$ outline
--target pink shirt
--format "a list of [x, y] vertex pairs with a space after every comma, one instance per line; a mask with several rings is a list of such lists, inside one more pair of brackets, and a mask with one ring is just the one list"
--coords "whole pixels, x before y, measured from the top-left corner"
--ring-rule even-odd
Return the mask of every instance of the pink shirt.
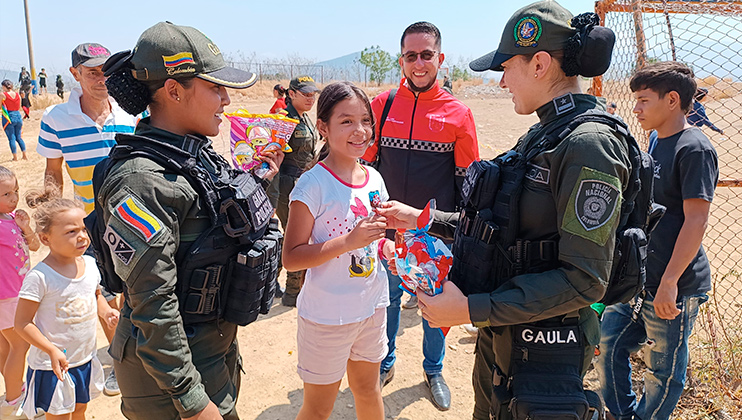
[[14, 213], [11, 213], [11, 219], [0, 218], [0, 299], [5, 299], [17, 297], [25, 276], [30, 268], [29, 249], [20, 229], [14, 219]]

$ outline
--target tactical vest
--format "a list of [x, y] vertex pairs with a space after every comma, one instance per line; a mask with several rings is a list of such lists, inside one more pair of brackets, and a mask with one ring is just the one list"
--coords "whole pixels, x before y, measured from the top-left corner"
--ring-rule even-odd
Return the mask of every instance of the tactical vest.
[[[193, 156], [180, 148], [145, 137], [120, 134], [116, 136], [117, 144], [110, 152], [109, 157], [96, 165], [93, 177], [94, 193], [96, 197], [105, 178], [117, 162], [138, 157], [149, 159], [164, 167], [168, 171], [183, 176], [197, 193], [209, 215], [211, 225], [184, 251], [179, 249], [176, 255], [177, 277], [176, 292], [184, 325], [222, 319], [240, 325], [246, 325], [256, 319], [259, 313], [268, 314], [276, 289], [283, 236], [278, 229], [278, 221], [271, 218], [273, 209], [263, 188], [252, 174], [233, 169], [226, 160], [210, 148], [203, 148], [199, 157], [208, 160], [216, 170], [211, 173]], [[101, 203], [96, 199], [95, 210], [85, 219], [105, 287], [113, 292], [126, 292], [123, 281], [115, 272], [112, 253], [104, 239], [105, 223], [95, 215], [101, 211]]]
[[627, 143], [630, 155], [631, 171], [628, 185], [624, 193], [616, 239], [612, 270], [605, 296], [601, 302], [608, 304], [627, 302], [642, 290], [646, 275], [645, 268], [649, 235], [664, 212], [664, 207], [653, 202], [653, 159], [641, 150], [624, 122], [605, 112], [590, 109], [565, 124], [550, 128], [542, 140], [522, 153], [511, 150], [490, 161], [475, 161], [468, 167], [462, 190], [462, 213], [455, 232], [452, 250], [454, 261], [449, 277], [466, 295], [476, 293], [490, 293], [510, 278], [527, 273], [539, 273], [559, 267], [558, 237], [527, 240], [519, 238], [519, 201], [529, 162], [536, 156], [555, 147], [582, 123], [593, 122], [607, 125], [619, 133]]

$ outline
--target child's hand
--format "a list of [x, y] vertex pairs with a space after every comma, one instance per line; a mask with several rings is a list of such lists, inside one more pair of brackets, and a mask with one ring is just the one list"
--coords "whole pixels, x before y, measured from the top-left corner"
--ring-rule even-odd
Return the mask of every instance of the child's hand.
[[109, 307], [109, 310], [104, 313], [99, 315], [106, 323], [109, 329], [115, 329], [119, 321], [120, 313], [118, 310]]
[[374, 241], [385, 237], [386, 225], [386, 218], [375, 214], [373, 214], [369, 217], [361, 219], [358, 223], [348, 235], [348, 242], [352, 249], [357, 249], [365, 247]]
[[31, 230], [30, 223], [30, 218], [27, 212], [21, 209], [17, 209], [15, 215], [15, 221], [18, 226], [23, 232], [24, 234], [28, 234]]
[[382, 252], [385, 259], [390, 262], [395, 259], [395, 245], [394, 241], [390, 240], [386, 240], [385, 242], [384, 240]]
[[63, 375], [68, 369], [69, 365], [64, 352], [56, 348], [49, 354], [51, 361], [53, 371], [57, 377], [60, 381], [64, 380]]

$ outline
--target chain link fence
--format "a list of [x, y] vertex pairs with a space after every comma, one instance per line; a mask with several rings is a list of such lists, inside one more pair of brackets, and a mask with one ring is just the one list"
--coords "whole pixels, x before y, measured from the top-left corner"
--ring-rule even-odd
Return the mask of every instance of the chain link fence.
[[636, 69], [649, 62], [675, 60], [689, 65], [695, 72], [699, 88], [708, 89], [708, 96], [702, 101], [710, 124], [702, 128], [719, 154], [720, 179], [712, 206], [708, 229], [703, 243], [711, 263], [713, 276], [709, 302], [702, 306], [691, 342], [691, 395], [684, 395], [679, 410], [691, 404], [691, 411], [713, 413], [720, 418], [730, 414], [735, 418], [742, 418], [742, 190], [742, 102], [742, 1], [714, 1], [710, 0], [678, 1], [603, 0], [596, 3], [596, 10], [604, 24], [617, 34], [611, 69], [600, 79], [594, 79], [593, 90], [617, 105], [617, 113], [623, 117], [639, 141], [647, 144], [648, 135], [640, 126], [632, 114], [634, 102], [628, 79]]

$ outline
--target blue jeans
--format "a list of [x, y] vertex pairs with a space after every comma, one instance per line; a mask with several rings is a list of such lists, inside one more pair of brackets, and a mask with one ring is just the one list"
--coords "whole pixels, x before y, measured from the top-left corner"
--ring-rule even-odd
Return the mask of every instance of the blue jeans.
[[[637, 322], [631, 320], [632, 306], [628, 304], [618, 304], [606, 308], [601, 324], [600, 354], [596, 366], [606, 406], [617, 420], [630, 419], [652, 420], [669, 419], [681, 395], [685, 384], [688, 359], [688, 340], [701, 304], [708, 299], [706, 294], [682, 297], [677, 305], [681, 312], [674, 320], [663, 320], [655, 314], [652, 295], [647, 294]], [[647, 368], [644, 379], [644, 394], [638, 403], [631, 386], [631, 366], [629, 358], [630, 353], [636, 352], [645, 344], [644, 358]]]
[[[399, 328], [401, 311], [400, 308], [403, 291], [400, 287], [401, 281], [400, 277], [392, 275], [388, 268], [388, 264], [385, 260], [384, 263], [387, 272], [389, 284], [390, 304], [387, 308], [387, 323], [388, 353], [385, 359], [381, 363], [381, 371], [388, 371], [394, 364], [396, 360], [395, 349], [396, 351], [396, 338]], [[423, 319], [423, 368], [426, 374], [437, 374], [442, 372], [445, 353], [445, 338], [439, 328], [431, 328], [427, 321]]]
[[5, 132], [8, 138], [12, 155], [17, 153], [16, 145], [16, 141], [20, 147], [22, 152], [25, 152], [26, 148], [25, 144], [21, 137], [22, 124], [22, 117], [19, 111], [8, 111], [8, 115], [10, 116], [10, 124], [5, 128]]

